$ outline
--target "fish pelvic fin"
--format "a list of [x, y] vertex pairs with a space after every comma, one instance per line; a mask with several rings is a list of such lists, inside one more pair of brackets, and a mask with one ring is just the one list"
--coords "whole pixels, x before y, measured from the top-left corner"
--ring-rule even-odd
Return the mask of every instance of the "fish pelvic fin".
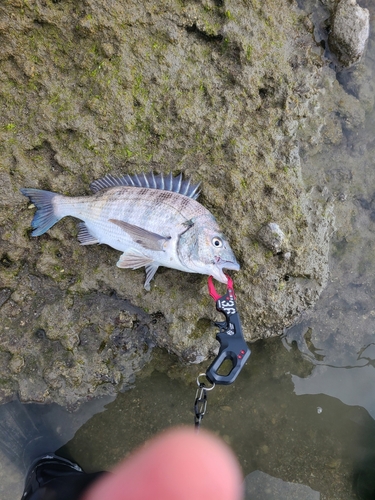
[[61, 216], [55, 214], [55, 210], [52, 201], [57, 194], [49, 191], [31, 188], [25, 188], [20, 190], [23, 195], [29, 198], [32, 203], [36, 206], [37, 210], [31, 223], [33, 229], [32, 236], [39, 236], [43, 234], [53, 226], [57, 222], [61, 219]]
[[153, 259], [144, 255], [133, 248], [130, 252], [123, 253], [120, 257], [116, 265], [120, 268], [124, 268], [137, 269], [141, 267], [150, 265], [153, 261]]
[[146, 266], [145, 265], [146, 273], [146, 280], [144, 286], [144, 288], [148, 291], [150, 291], [150, 283], [154, 276], [159, 266], [159, 265], [154, 262], [153, 263]]
[[87, 245], [96, 244], [100, 242], [89, 232], [89, 230], [84, 222], [80, 222], [78, 225], [79, 230], [78, 235], [77, 237], [81, 245]]
[[163, 247], [165, 242], [172, 238], [170, 237], [165, 237], [156, 233], [146, 230], [138, 226], [122, 221], [113, 219], [109, 219], [109, 221], [118, 226], [123, 230], [137, 243], [146, 249], [158, 251], [162, 251], [165, 249]]
[[153, 259], [146, 256], [139, 252], [135, 249], [133, 249], [127, 253], [123, 253], [117, 263], [117, 267], [122, 268], [126, 268], [137, 269], [144, 266], [146, 270], [146, 279], [144, 287], [147, 291], [150, 291], [150, 283], [154, 276], [159, 266]]

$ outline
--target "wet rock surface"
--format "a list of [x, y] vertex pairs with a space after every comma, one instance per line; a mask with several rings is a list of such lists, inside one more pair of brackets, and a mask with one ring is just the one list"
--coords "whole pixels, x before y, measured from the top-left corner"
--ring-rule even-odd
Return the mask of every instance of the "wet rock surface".
[[[201, 203], [211, 210], [226, 234], [241, 265], [241, 272], [233, 275], [247, 341], [279, 334], [305, 310], [316, 302], [328, 279], [328, 246], [333, 229], [332, 200], [324, 188], [305, 191], [301, 178], [299, 147], [318, 150], [325, 143], [339, 144], [346, 132], [364, 124], [365, 111], [355, 95], [348, 95], [322, 57], [324, 49], [315, 42], [310, 18], [293, 3], [269, 1], [244, 5], [233, 2], [113, 2], [35, 2], [33, 6], [10, 0], [0, 7], [1, 65], [0, 254], [0, 306], [2, 326], [0, 340], [0, 397], [3, 402], [18, 393], [23, 401], [56, 401], [74, 408], [82, 400], [126, 388], [149, 359], [155, 344], [177, 354], [183, 361], [196, 362], [209, 357], [217, 347], [210, 321], [216, 317], [213, 302], [208, 297], [205, 277], [166, 269], [158, 272], [149, 293], [143, 290], [144, 271], [123, 271], [115, 267], [119, 253], [105, 246], [81, 247], [76, 239], [76, 221], [66, 218], [39, 239], [29, 237], [33, 210], [19, 192], [20, 187], [36, 187], [72, 195], [89, 194], [89, 182], [107, 173], [180, 172], [202, 184]], [[276, 220], [289, 246], [279, 256], [259, 240], [259, 230]], [[346, 118], [344, 127], [338, 116]]]
[[[37, 290], [35, 294], [27, 287], [21, 286], [10, 297], [2, 309], [3, 319], [1, 338], [1, 395], [3, 399], [9, 398], [17, 391], [21, 401], [47, 402], [56, 401], [63, 402], [71, 410], [75, 409], [79, 400], [90, 399], [94, 396], [114, 395], [118, 387], [129, 386], [134, 382], [134, 373], [140, 369], [149, 361], [154, 344], [151, 340], [154, 328], [160, 334], [165, 327], [159, 324], [157, 317], [150, 321], [150, 317], [140, 309], [133, 306], [127, 301], [118, 298], [112, 294], [96, 293], [73, 296], [64, 294], [51, 280], [43, 280], [33, 276], [29, 278], [32, 289]], [[22, 320], [17, 325], [21, 333], [17, 334], [15, 325], [22, 313]]]

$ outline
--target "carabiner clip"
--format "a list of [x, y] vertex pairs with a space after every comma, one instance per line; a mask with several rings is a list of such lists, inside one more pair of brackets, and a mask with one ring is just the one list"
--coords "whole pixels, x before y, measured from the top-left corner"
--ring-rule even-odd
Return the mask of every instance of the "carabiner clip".
[[[212, 383], [227, 385], [233, 383], [249, 357], [251, 352], [244, 339], [240, 320], [236, 304], [236, 299], [233, 286], [233, 281], [228, 275], [227, 292], [222, 296], [220, 296], [213, 285], [212, 276], [208, 277], [208, 289], [209, 293], [216, 303], [216, 309], [225, 315], [225, 321], [221, 322], [215, 322], [215, 325], [219, 327], [220, 331], [216, 334], [216, 338], [219, 342], [220, 346], [218, 354], [207, 370], [206, 375], [207, 379]], [[230, 368], [223, 370], [228, 373], [220, 373], [220, 369], [224, 363], [229, 361]]]

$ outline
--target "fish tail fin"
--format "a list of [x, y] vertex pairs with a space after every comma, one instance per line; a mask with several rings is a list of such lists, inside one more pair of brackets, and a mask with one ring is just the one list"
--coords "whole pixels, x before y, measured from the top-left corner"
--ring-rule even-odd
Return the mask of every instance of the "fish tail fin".
[[56, 214], [52, 200], [57, 194], [53, 192], [31, 188], [25, 188], [20, 190], [23, 195], [29, 198], [32, 203], [36, 206], [37, 210], [32, 221], [31, 225], [34, 230], [31, 234], [33, 236], [39, 236], [43, 234], [62, 218], [61, 216]]

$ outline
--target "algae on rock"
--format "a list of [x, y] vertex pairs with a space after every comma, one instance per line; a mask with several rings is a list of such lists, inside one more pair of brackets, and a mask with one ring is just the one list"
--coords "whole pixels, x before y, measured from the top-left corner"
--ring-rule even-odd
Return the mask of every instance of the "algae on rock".
[[[164, 347], [186, 361], [197, 362], [210, 356], [217, 347], [209, 322], [216, 317], [213, 301], [207, 299], [206, 277], [165, 269], [158, 273], [149, 292], [143, 291], [144, 271], [124, 271], [115, 267], [119, 252], [100, 246], [81, 247], [76, 239], [76, 222], [66, 218], [39, 239], [28, 237], [32, 211], [18, 189], [22, 187], [36, 187], [72, 195], [89, 194], [89, 182], [107, 173], [180, 172], [203, 185], [200, 201], [215, 215], [241, 264], [241, 271], [233, 275], [247, 341], [279, 334], [316, 301], [328, 278], [328, 248], [332, 225], [329, 197], [325, 193], [305, 192], [300, 173], [299, 140], [317, 147], [325, 139], [321, 130], [333, 123], [341, 88], [329, 108], [321, 110], [320, 99], [329, 99], [336, 79], [322, 61], [322, 48], [316, 43], [305, 14], [292, 1], [278, 0], [238, 2], [154, 0], [150, 2], [86, 0], [82, 2], [36, 1], [32, 3], [8, 0], [0, 8], [1, 64], [0, 81], [1, 128], [0, 191], [0, 301], [2, 324], [0, 339], [0, 398], [4, 401], [18, 391], [23, 401], [54, 401], [72, 406], [88, 398], [126, 388], [150, 357], [153, 345]], [[285, 248], [275, 254], [258, 240], [259, 229], [271, 222], [279, 225], [285, 236]], [[342, 133], [336, 121], [333, 135]]]

